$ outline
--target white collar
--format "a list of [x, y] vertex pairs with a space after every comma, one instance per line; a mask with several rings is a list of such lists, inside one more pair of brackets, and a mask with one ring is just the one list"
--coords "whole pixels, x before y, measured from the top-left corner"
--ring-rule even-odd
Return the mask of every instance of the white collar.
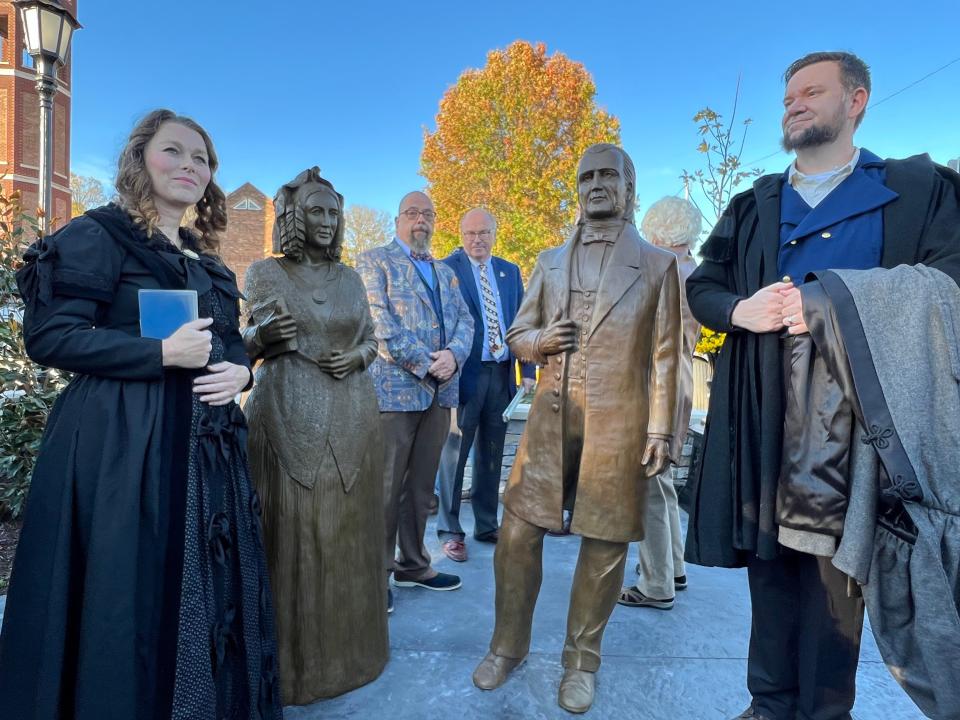
[[811, 174], [806, 174], [798, 170], [796, 166], [796, 160], [788, 167], [788, 181], [793, 187], [800, 183], [808, 183], [817, 184], [828, 180], [836, 175], [852, 173], [858, 162], [860, 157], [860, 148], [855, 148], [855, 151], [851, 159], [846, 163], [842, 165], [821, 173]]

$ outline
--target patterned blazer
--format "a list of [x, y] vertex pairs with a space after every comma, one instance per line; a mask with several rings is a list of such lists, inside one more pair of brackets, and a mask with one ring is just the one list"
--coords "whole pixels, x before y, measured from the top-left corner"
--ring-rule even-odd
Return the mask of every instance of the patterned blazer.
[[419, 277], [413, 263], [395, 240], [388, 244], [363, 253], [358, 258], [357, 269], [365, 285], [379, 347], [377, 357], [368, 370], [373, 379], [380, 410], [384, 412], [422, 411], [430, 407], [436, 392], [441, 407], [458, 407], [459, 369], [461, 369], [473, 344], [474, 322], [459, 289], [459, 281], [451, 268], [440, 261], [433, 263], [440, 289], [446, 345], [456, 359], [458, 370], [449, 381], [441, 384], [426, 372], [432, 363], [429, 353], [442, 349], [440, 325], [427, 288]]

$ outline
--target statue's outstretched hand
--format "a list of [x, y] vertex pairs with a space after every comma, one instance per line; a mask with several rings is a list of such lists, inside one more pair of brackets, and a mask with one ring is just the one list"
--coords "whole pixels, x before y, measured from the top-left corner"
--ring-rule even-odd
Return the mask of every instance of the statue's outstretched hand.
[[562, 319], [562, 310], [558, 310], [552, 320], [541, 332], [537, 342], [537, 349], [543, 356], [549, 356], [575, 350], [577, 346], [577, 324], [569, 318]]
[[670, 462], [669, 449], [669, 443], [667, 440], [658, 438], [649, 438], [648, 440], [640, 463], [644, 466], [647, 477], [652, 477], [661, 473], [667, 468]]

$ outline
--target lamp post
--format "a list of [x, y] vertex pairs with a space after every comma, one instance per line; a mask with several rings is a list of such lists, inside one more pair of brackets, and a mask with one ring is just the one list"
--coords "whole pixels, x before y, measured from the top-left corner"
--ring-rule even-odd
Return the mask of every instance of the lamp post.
[[44, 235], [49, 234], [52, 209], [53, 144], [53, 105], [57, 86], [56, 71], [66, 60], [73, 31], [81, 27], [71, 13], [56, 0], [14, 0], [14, 5], [20, 10], [27, 53], [33, 57], [40, 105], [39, 198], [42, 211], [41, 230]]

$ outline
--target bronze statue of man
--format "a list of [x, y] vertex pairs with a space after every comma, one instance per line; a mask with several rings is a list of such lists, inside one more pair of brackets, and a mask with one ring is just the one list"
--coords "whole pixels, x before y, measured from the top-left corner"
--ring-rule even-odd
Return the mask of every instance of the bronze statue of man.
[[597, 143], [586, 150], [578, 166], [579, 222], [565, 245], [545, 251], [539, 257], [522, 304], [505, 340], [518, 357], [541, 364], [540, 380], [504, 497], [504, 514], [495, 558], [496, 624], [489, 652], [472, 675], [476, 687], [491, 690], [502, 684], [528, 653], [533, 611], [540, 586], [543, 537], [547, 530], [561, 528], [563, 510], [574, 510], [572, 531], [582, 536], [569, 610], [558, 703], [569, 712], [585, 712], [593, 702], [595, 672], [599, 669], [602, 633], [619, 596], [629, 543], [641, 539], [649, 479], [667, 467], [674, 428], [682, 339], [680, 292], [676, 257], [643, 241], [634, 225], [635, 170], [629, 156], [618, 146]]

